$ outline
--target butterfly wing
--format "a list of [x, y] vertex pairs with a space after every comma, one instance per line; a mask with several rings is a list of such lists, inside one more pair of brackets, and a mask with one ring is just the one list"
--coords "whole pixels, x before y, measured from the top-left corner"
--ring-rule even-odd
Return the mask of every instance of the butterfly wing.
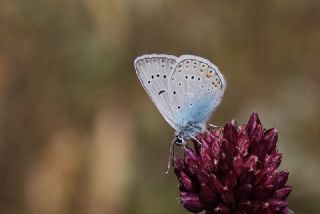
[[163, 116], [166, 121], [174, 128], [176, 129], [176, 123], [174, 115], [171, 110], [168, 88], [168, 83], [169, 77], [172, 72], [174, 68], [178, 58], [174, 56], [170, 55], [158, 54], [152, 54], [150, 55], [144, 55], [139, 57], [135, 59], [134, 64], [136, 71], [138, 77], [142, 85], [157, 108]]
[[169, 81], [169, 93], [171, 94], [170, 99], [172, 110], [180, 118], [182, 118], [180, 126], [185, 128], [189, 124], [202, 126], [208, 120], [210, 116], [221, 101], [226, 86], [226, 82], [223, 76], [217, 67], [209, 61], [200, 57], [189, 55], [184, 55], [178, 58], [176, 66], [170, 76]]

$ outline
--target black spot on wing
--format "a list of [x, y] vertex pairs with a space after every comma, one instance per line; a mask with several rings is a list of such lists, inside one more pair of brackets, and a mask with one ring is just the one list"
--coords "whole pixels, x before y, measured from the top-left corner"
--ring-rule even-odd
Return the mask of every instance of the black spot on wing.
[[166, 91], [164, 90], [162, 90], [158, 92], [158, 95], [160, 95]]

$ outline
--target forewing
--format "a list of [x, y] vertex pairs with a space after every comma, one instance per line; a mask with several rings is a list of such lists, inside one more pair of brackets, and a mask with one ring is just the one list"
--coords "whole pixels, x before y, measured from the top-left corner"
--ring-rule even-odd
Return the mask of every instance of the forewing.
[[177, 61], [177, 57], [170, 55], [165, 55], [154, 54], [150, 55], [144, 55], [139, 57], [135, 59], [134, 65], [139, 79], [141, 83], [151, 99], [165, 119], [172, 127], [176, 129], [175, 120], [169, 103], [168, 84], [169, 77], [173, 70]]
[[209, 61], [200, 57], [189, 55], [184, 55], [178, 58], [176, 66], [169, 79], [169, 93], [173, 95], [169, 97], [172, 104], [172, 111], [182, 119], [182, 124], [177, 124], [180, 126], [185, 126], [189, 123], [190, 124], [200, 125], [206, 122], [212, 113], [221, 101], [226, 86], [226, 82], [223, 76], [217, 67]]

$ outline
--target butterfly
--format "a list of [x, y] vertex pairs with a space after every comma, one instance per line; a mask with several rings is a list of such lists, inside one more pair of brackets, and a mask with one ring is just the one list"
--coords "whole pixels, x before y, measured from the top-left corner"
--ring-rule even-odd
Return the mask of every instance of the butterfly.
[[208, 60], [195, 55], [183, 55], [179, 57], [163, 54], [150, 54], [140, 56], [135, 59], [134, 66], [138, 77], [142, 85], [153, 102], [164, 118], [175, 130], [175, 138], [171, 144], [169, 160], [171, 159], [174, 144], [185, 147], [188, 139], [195, 139], [196, 133], [206, 131], [206, 123], [216, 108], [220, 103], [226, 87], [226, 82], [222, 74], [216, 66]]

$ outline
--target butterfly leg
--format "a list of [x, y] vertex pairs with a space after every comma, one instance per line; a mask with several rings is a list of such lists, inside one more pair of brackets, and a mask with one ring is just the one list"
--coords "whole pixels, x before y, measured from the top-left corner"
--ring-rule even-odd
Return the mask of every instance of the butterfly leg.
[[210, 127], [214, 128], [218, 128], [220, 127], [212, 124], [208, 124]]
[[210, 132], [209, 130], [205, 129], [206, 132], [213, 138], [215, 138]]
[[194, 137], [192, 136], [191, 135], [192, 140], [196, 141], [201, 147], [202, 143]]

